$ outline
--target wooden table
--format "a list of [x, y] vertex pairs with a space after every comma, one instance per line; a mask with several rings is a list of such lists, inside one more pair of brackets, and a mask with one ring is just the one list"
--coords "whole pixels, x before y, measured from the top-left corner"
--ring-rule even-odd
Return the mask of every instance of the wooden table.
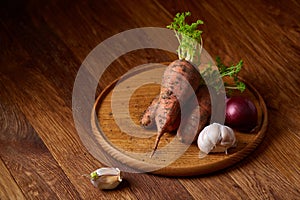
[[[217, 0], [207, 1], [133, 1], [102, 0], [98, 1], [15, 1], [0, 2], [0, 134], [0, 199], [205, 199], [300, 199], [300, 193], [300, 122], [300, 88], [300, 55], [300, 5], [298, 1], [288, 0], [221, 1]], [[244, 66], [241, 75], [257, 89], [266, 102], [269, 116], [269, 126], [263, 141], [254, 152], [236, 165], [213, 174], [184, 178], [159, 176], [148, 174], [124, 173], [124, 181], [117, 190], [103, 192], [94, 188], [83, 174], [87, 174], [103, 165], [93, 157], [82, 143], [75, 127], [72, 112], [72, 95], [75, 79], [82, 62], [97, 45], [118, 33], [135, 28], [146, 27], [164, 27], [169, 24], [176, 12], [191, 11], [193, 20], [201, 19], [206, 23], [202, 26], [203, 32], [204, 47], [214, 58], [218, 55], [227, 63], [235, 63], [243, 58]], [[158, 50], [144, 49], [126, 54], [112, 63], [99, 83], [98, 94], [107, 85], [133, 67], [145, 63], [170, 61], [176, 59], [175, 55]]]

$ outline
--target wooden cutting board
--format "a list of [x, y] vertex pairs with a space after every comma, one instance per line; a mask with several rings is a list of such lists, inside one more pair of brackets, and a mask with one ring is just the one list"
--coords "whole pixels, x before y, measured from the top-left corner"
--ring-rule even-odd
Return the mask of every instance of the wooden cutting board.
[[91, 121], [94, 136], [100, 147], [99, 151], [104, 151], [105, 155], [116, 161], [118, 167], [125, 171], [142, 172], [148, 172], [161, 175], [170, 176], [190, 176], [210, 173], [231, 166], [244, 158], [252, 152], [261, 142], [265, 134], [267, 127], [267, 108], [262, 98], [255, 88], [246, 83], [247, 88], [243, 93], [238, 95], [246, 96], [253, 101], [258, 111], [258, 127], [253, 133], [243, 133], [235, 131], [238, 142], [236, 148], [230, 148], [227, 155], [224, 153], [212, 153], [203, 158], [199, 158], [199, 150], [196, 143], [189, 145], [184, 145], [179, 142], [174, 134], [168, 133], [164, 134], [159, 144], [158, 150], [151, 159], [149, 156], [155, 143], [156, 129], [147, 130], [139, 126], [139, 119], [154, 97], [159, 94], [161, 78], [164, 70], [166, 66], [159, 64], [151, 64], [129, 72], [121, 78], [116, 80], [103, 90], [96, 100], [92, 114]]

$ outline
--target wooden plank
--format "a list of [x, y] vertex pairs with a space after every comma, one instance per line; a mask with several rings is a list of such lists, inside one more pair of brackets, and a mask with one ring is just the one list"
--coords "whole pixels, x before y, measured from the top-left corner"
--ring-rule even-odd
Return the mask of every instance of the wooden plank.
[[227, 172], [223, 170], [223, 171], [211, 174], [207, 176], [193, 177], [186, 179], [181, 179], [180, 181], [187, 189], [195, 199], [204, 199], [202, 198], [211, 199], [222, 199], [226, 200], [237, 199], [248, 199], [249, 197], [245, 191], [245, 188], [239, 186], [232, 177], [230, 177]]
[[[1, 74], [0, 79], [1, 96], [0, 105], [1, 120], [0, 131], [0, 154], [1, 158], [7, 167], [11, 175], [17, 183], [26, 198], [40, 198], [63, 199], [78, 199], [79, 195], [70, 183], [68, 178], [61, 169], [35, 131], [26, 119], [22, 112], [12, 103], [11, 99], [8, 99], [10, 92], [5, 89], [4, 85], [10, 81], [7, 78]], [[13, 196], [7, 196], [7, 198], [13, 198]]]
[[128, 182], [129, 186], [132, 191], [137, 197], [139, 199], [164, 199], [168, 200], [179, 199], [185, 199], [187, 200], [194, 199], [192, 195], [186, 189], [177, 179], [173, 178], [167, 178], [162, 176], [158, 176], [147, 174], [141, 174], [137, 173], [135, 174], [131, 174], [125, 178]]
[[[70, 117], [66, 118], [64, 116], [71, 116], [72, 114], [71, 110], [62, 103], [63, 101], [51, 86], [36, 84], [46, 81], [41, 79], [40, 75], [36, 74], [31, 77], [30, 73], [27, 73], [28, 77], [35, 82], [23, 83], [23, 91], [29, 91], [34, 88], [35, 88], [31, 96], [18, 89], [16, 84], [6, 79], [4, 89], [10, 87], [9, 96], [11, 101], [17, 105], [31, 123], [33, 127], [43, 140], [47, 142], [46, 146], [50, 151], [53, 157], [48, 154], [48, 156], [44, 157], [44, 162], [39, 163], [36, 159], [40, 157], [42, 158], [42, 155], [35, 156], [32, 147], [28, 148], [33, 157], [33, 165], [27, 167], [32, 169], [35, 165], [39, 164], [41, 171], [37, 174], [31, 170], [27, 170], [30, 172], [29, 177], [33, 174], [39, 177], [38, 180], [43, 176], [47, 176], [47, 167], [52, 168], [56, 168], [48, 163], [50, 161], [54, 158], [57, 162], [69, 179], [67, 183], [60, 192], [56, 191], [57, 193], [63, 195], [63, 190], [69, 187], [74, 187], [79, 193], [75, 194], [76, 198], [81, 197], [84, 199], [89, 198], [94, 198], [99, 197], [104, 199], [108, 199], [120, 197], [134, 199], [134, 195], [126, 188], [118, 193], [114, 193], [110, 195], [106, 195], [93, 188], [88, 179], [82, 176], [84, 174], [88, 174], [96, 168], [101, 166], [101, 164], [95, 161], [82, 146], [74, 128], [72, 119]], [[43, 185], [47, 188], [49, 183], [56, 190], [58, 189], [54, 183], [62, 180], [59, 173], [55, 172], [50, 174], [49, 180]], [[51, 96], [51, 100], [45, 100], [46, 93], [52, 94]], [[53, 191], [46, 189], [40, 194], [46, 194]], [[24, 185], [24, 190], [29, 190], [28, 185]], [[38, 108], [41, 112], [34, 112], [32, 111]], [[24, 162], [23, 158], [16, 157], [16, 161], [20, 159]], [[34, 186], [38, 186], [37, 182], [35, 182]], [[13, 167], [13, 162], [9, 164]], [[37, 79], [33, 78], [35, 75]], [[34, 120], [38, 118], [40, 120]], [[33, 179], [28, 180], [33, 181]]]
[[[2, 146], [1, 151], [1, 156], [6, 162], [6, 164], [23, 192], [26, 199], [35, 198], [48, 199], [46, 198], [57, 199], [81, 199], [79, 195], [71, 184], [70, 185], [68, 179], [59, 166], [55, 161], [49, 152], [41, 152], [41, 147], [34, 147], [34, 145], [22, 142], [21, 144], [15, 143], [9, 144], [5, 144], [1, 143]], [[8, 196], [9, 198], [13, 198], [13, 196]]]
[[25, 199], [25, 198], [21, 190], [16, 182], [3, 162], [1, 158], [0, 160], [0, 199], [4, 200], [13, 199], [21, 199], [19, 200]]

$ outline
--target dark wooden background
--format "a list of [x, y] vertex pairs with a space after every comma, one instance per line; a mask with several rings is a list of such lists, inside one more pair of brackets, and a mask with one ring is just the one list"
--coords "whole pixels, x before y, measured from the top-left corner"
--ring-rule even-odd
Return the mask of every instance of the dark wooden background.
[[[300, 2], [295, 0], [237, 0], [185, 1], [179, 0], [153, 1], [147, 0], [143, 1], [133, 0], [123, 1], [111, 0], [89, 1], [61, 1], [57, 0], [49, 1], [27, 0], [29, 1], [5, 0], [0, 2], [0, 159], [0, 199], [205, 199], [300, 199], [300, 193], [300, 142], [300, 95]], [[82, 144], [76, 131], [72, 115], [72, 89], [78, 69], [90, 51], [107, 38], [126, 30], [141, 27], [164, 27], [169, 24], [176, 12], [192, 11], [192, 20], [201, 19], [206, 23], [202, 27], [203, 31], [204, 47], [213, 57], [218, 55], [227, 63], [236, 62], [243, 58], [245, 64], [241, 76], [256, 87], [267, 104], [269, 116], [269, 124], [265, 139], [257, 149], [248, 157], [234, 166], [214, 174], [185, 178], [170, 178], [146, 174], [124, 174], [125, 180], [117, 190], [105, 192], [93, 188], [88, 179], [82, 176], [101, 166], [99, 162], [93, 158]], [[130, 69], [134, 65], [151, 62], [161, 62], [176, 59], [173, 55], [157, 50], [142, 50], [127, 54], [114, 62], [100, 82], [99, 92], [107, 85]]]

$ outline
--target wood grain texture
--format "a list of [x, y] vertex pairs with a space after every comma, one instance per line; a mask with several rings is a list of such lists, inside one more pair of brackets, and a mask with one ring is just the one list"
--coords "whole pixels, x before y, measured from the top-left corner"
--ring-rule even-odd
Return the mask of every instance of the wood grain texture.
[[[16, 182], [21, 189], [26, 198], [44, 198], [59, 199], [72, 198], [76, 199], [79, 195], [76, 191], [73, 186], [69, 184], [69, 180], [46, 147], [33, 128], [26, 119], [22, 112], [13, 104], [11, 104], [11, 99], [5, 99], [10, 95], [7, 95], [11, 92], [6, 90], [7, 84], [5, 87], [2, 81], [7, 80], [5, 77], [1, 76], [2, 95], [1, 102], [1, 119], [3, 119], [1, 126], [1, 137], [0, 142], [1, 146], [1, 150], [0, 154], [3, 161], [7, 167], [11, 170], [10, 172]], [[36, 169], [33, 172], [32, 169]]]
[[[33, 0], [23, 1], [0, 1], [0, 172], [0, 199], [171, 199], [297, 199], [300, 195], [300, 145], [300, 104], [300, 66], [300, 26], [300, 3], [295, 0], [254, 0], [250, 2], [243, 0], [180, 1], [134, 0], [124, 2], [112, 0], [90, 1], [41, 1]], [[214, 57], [218, 55], [227, 63], [236, 62], [243, 58], [245, 64], [241, 76], [258, 90], [267, 104], [269, 119], [268, 131], [260, 146], [246, 159], [234, 166], [220, 172], [207, 175], [188, 178], [170, 178], [145, 174], [124, 173], [124, 181], [117, 190], [105, 192], [94, 189], [87, 178], [81, 176], [103, 166], [89, 152], [78, 136], [72, 116], [72, 93], [74, 81], [81, 64], [93, 48], [106, 39], [125, 30], [141, 27], [164, 27], [169, 24], [176, 12], [192, 11], [191, 20], [200, 19], [204, 20], [203, 30], [204, 48]], [[109, 84], [135, 66], [151, 62], [162, 62], [177, 59], [174, 54], [153, 49], [146, 49], [128, 53], [117, 59], [111, 64], [100, 81], [96, 96]]]
[[1, 159], [0, 161], [0, 167], [1, 173], [0, 180], [0, 198], [4, 200], [5, 199], [12, 199], [10, 198], [19, 199], [25, 199], [25, 198], [20, 188], [16, 183], [11, 175], [9, 171]]

